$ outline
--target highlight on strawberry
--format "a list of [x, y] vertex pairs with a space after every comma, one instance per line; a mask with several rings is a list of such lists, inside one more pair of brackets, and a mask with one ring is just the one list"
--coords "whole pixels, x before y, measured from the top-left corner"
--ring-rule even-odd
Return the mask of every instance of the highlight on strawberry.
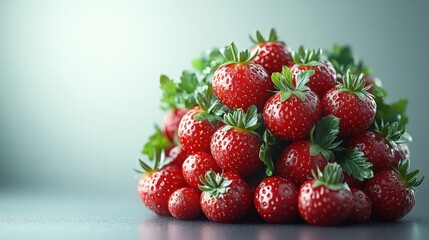
[[291, 50], [272, 28], [265, 37], [258, 30], [252, 37], [248, 48], [241, 52], [233, 41], [223, 48], [212, 48], [191, 62], [195, 70], [184, 70], [179, 78], [175, 80], [165, 75], [160, 76], [161, 110], [165, 111], [165, 116], [155, 127], [141, 151], [144, 156], [138, 163], [142, 170], [135, 170], [141, 174], [137, 189], [138, 195], [147, 209], [160, 216], [171, 216], [180, 220], [207, 220], [222, 223], [246, 222], [253, 218], [270, 223], [287, 224], [298, 222], [300, 217], [306, 224], [323, 225], [359, 224], [370, 221], [394, 221], [402, 219], [411, 212], [416, 203], [415, 193], [425, 177], [418, 177], [419, 169], [409, 171], [411, 163], [409, 142], [413, 139], [406, 130], [409, 118], [406, 114], [407, 100], [403, 98], [392, 103], [386, 100], [388, 93], [372, 69], [354, 55], [351, 46], [335, 44], [328, 50], [299, 47], [296, 51]]

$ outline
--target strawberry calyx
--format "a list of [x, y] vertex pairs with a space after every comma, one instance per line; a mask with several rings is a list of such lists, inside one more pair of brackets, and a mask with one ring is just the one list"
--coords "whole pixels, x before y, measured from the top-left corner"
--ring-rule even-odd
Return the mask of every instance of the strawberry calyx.
[[324, 186], [332, 190], [336, 191], [342, 189], [348, 189], [348, 185], [344, 183], [342, 183], [343, 179], [344, 178], [342, 169], [340, 165], [336, 163], [328, 163], [326, 167], [324, 168], [323, 173], [318, 167], [317, 170], [317, 175], [312, 169], [312, 175], [315, 180], [312, 186], [315, 188], [320, 186]]
[[266, 39], [263, 37], [261, 33], [257, 30], [255, 36], [256, 34], [256, 40], [252, 37], [254, 36], [250, 36], [250, 40], [255, 44], [260, 44], [270, 42], [277, 42], [278, 40], [277, 34], [274, 28], [271, 28], [270, 30], [269, 37]]
[[196, 89], [195, 94], [195, 100], [202, 110], [202, 111], [195, 115], [194, 118], [197, 120], [203, 121], [205, 120], [209, 121], [212, 125], [216, 125], [217, 122], [222, 121], [222, 117], [220, 117], [224, 114], [223, 105], [217, 100], [213, 101], [213, 90], [211, 84], [207, 84]]
[[297, 96], [299, 98], [304, 102], [306, 98], [304, 92], [310, 91], [310, 88], [305, 85], [309, 82], [309, 78], [314, 74], [314, 70], [306, 70], [302, 71], [297, 75], [296, 80], [296, 84], [294, 84], [291, 70], [287, 66], [283, 66], [282, 73], [274, 72], [271, 76], [272, 81], [280, 94], [281, 94], [280, 101], [283, 102], [293, 95]]
[[368, 97], [372, 97], [373, 99], [373, 95], [368, 92], [369, 87], [371, 86], [365, 86], [364, 74], [360, 73], [362, 74], [356, 75], [352, 74], [350, 69], [348, 69], [343, 77], [343, 83], [339, 83], [337, 86], [341, 92], [350, 92], [358, 96], [361, 101], [366, 101], [364, 100]]
[[231, 42], [225, 49], [223, 53], [224, 58], [226, 59], [226, 63], [223, 64], [238, 63], [248, 63], [254, 59], [257, 56], [258, 52], [257, 50], [252, 56], [247, 48], [245, 51], [243, 51], [239, 52], [237, 47], [234, 42]]
[[313, 49], [305, 48], [302, 46], [300, 46], [298, 52], [293, 51], [291, 54], [292, 58], [297, 65], [314, 66], [320, 66], [321, 64], [320, 62], [322, 54], [322, 49]]
[[207, 192], [214, 197], [218, 197], [222, 194], [226, 193], [227, 189], [231, 185], [232, 181], [224, 178], [224, 172], [220, 173], [216, 173], [212, 170], [210, 170], [206, 172], [204, 177], [200, 176], [200, 181], [203, 185], [198, 185], [199, 189], [204, 192]]
[[265, 131], [262, 138], [263, 142], [260, 148], [259, 155], [259, 159], [263, 162], [266, 167], [266, 176], [272, 176], [274, 173], [274, 165], [272, 159], [272, 152], [271, 148], [277, 143], [275, 137], [269, 130], [265, 130]]
[[419, 179], [416, 177], [420, 171], [420, 169], [415, 169], [410, 172], [408, 172], [410, 166], [410, 162], [409, 158], [404, 160], [400, 160], [398, 166], [397, 170], [395, 169], [399, 174], [403, 180], [407, 187], [413, 189], [418, 186], [423, 182], [424, 178], [424, 176], [423, 176]]
[[342, 140], [336, 142], [339, 132], [339, 118], [332, 115], [324, 117], [316, 123], [313, 127], [310, 132], [310, 140], [312, 144], [310, 147], [310, 155], [315, 156], [321, 153], [325, 159], [332, 162], [335, 158], [333, 151], [338, 151], [343, 149], [338, 146], [342, 143]]
[[398, 148], [397, 144], [410, 142], [412, 141], [412, 137], [406, 132], [405, 133], [405, 128], [399, 127], [399, 123], [395, 121], [395, 122], [390, 123], [390, 122], [383, 123], [385, 122], [381, 120], [379, 124], [377, 121], [374, 121], [374, 132], [378, 133], [379, 134], [386, 139], [393, 149], [397, 150]]
[[157, 171], [161, 169], [166, 165], [170, 163], [173, 159], [169, 158], [166, 158], [164, 153], [165, 152], [158, 149], [154, 149], [154, 154], [155, 158], [153, 162], [153, 166], [150, 166], [142, 160], [140, 159], [138, 159], [139, 166], [140, 166], [142, 170], [134, 169], [137, 173], [144, 174], [145, 174]]
[[243, 109], [234, 109], [228, 113], [227, 112], [224, 116], [224, 123], [228, 125], [225, 127], [225, 131], [233, 127], [239, 128], [243, 130], [250, 131], [256, 134], [258, 134], [254, 131], [259, 128], [261, 124], [259, 122], [257, 110], [257, 106], [253, 105], [248, 108], [246, 113]]
[[344, 150], [336, 160], [340, 165], [344, 172], [345, 172], [357, 179], [364, 182], [365, 179], [369, 179], [373, 178], [374, 174], [372, 168], [373, 164], [365, 157], [364, 153], [356, 148], [351, 149]]

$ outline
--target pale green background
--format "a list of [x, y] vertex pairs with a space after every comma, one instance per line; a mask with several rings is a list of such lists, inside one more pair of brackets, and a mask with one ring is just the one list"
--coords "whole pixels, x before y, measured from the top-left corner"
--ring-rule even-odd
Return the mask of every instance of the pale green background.
[[[177, 79], [182, 69], [189, 68], [191, 60], [210, 47], [224, 45], [234, 40], [241, 49], [251, 46], [247, 36], [258, 28], [266, 33], [271, 26], [276, 28], [282, 40], [295, 49], [301, 44], [313, 48], [328, 48], [334, 42], [352, 45], [356, 54], [372, 67], [390, 94], [389, 99], [409, 98], [410, 131], [415, 141], [410, 144], [413, 166], [422, 168], [426, 175], [429, 169], [427, 150], [428, 134], [428, 84], [429, 1], [214, 1], [2, 1], [0, 8], [0, 195], [30, 192], [36, 196], [48, 193], [57, 196], [72, 195], [77, 199], [92, 196], [114, 196], [142, 210], [135, 191], [138, 176], [132, 171], [142, 145], [152, 131], [154, 123], [161, 122], [163, 114], [159, 109], [158, 79], [161, 72]], [[417, 214], [428, 211], [423, 207], [429, 195], [427, 180], [418, 192]]]

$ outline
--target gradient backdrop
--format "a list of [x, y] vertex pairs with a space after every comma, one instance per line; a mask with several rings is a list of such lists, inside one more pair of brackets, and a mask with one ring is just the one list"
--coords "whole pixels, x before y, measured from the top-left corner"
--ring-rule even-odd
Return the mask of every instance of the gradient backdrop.
[[[163, 114], [159, 108], [160, 92], [158, 88], [159, 75], [163, 73], [177, 79], [183, 69], [190, 68], [191, 60], [210, 47], [223, 46], [233, 40], [243, 49], [250, 46], [248, 35], [258, 29], [265, 33], [272, 27], [276, 28], [282, 40], [295, 50], [300, 44], [313, 48], [328, 48], [334, 43], [349, 44], [353, 46], [355, 53], [374, 69], [374, 74], [379, 77], [390, 94], [389, 99], [409, 98], [409, 131], [415, 139], [410, 145], [413, 167], [421, 167], [426, 175], [429, 169], [427, 150], [428, 91], [429, 21], [429, 1], [212, 1], [30, 1], [0, 0], [0, 195], [19, 192], [43, 195], [49, 193], [54, 195], [71, 194], [78, 198], [94, 195], [119, 197], [133, 205], [141, 207], [135, 191], [138, 176], [133, 172], [140, 149], [156, 123], [161, 121]], [[417, 208], [424, 210], [429, 183], [426, 181], [418, 193]]]

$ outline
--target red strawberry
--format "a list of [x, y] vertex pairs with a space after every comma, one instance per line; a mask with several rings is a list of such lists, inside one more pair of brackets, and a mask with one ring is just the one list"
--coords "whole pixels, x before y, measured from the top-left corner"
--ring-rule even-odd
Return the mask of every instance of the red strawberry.
[[200, 183], [200, 177], [203, 177], [207, 171], [212, 170], [215, 172], [221, 172], [221, 170], [217, 164], [214, 158], [209, 153], [203, 152], [199, 152], [192, 154], [187, 158], [183, 164], [182, 168], [182, 172], [185, 179], [188, 184], [192, 187], [197, 188]]
[[200, 195], [199, 191], [193, 188], [188, 187], [184, 187], [175, 191], [169, 198], [168, 207], [169, 211], [174, 218], [182, 220], [190, 220], [198, 218], [202, 213], [199, 202]]
[[303, 220], [310, 224], [319, 225], [334, 225], [343, 222], [349, 215], [352, 209], [352, 195], [347, 185], [342, 183], [341, 183], [343, 175], [341, 167], [336, 163], [329, 163], [324, 169], [323, 173], [318, 169], [318, 175], [314, 174], [314, 178], [305, 182], [300, 188], [298, 195], [298, 207], [299, 213]]
[[366, 182], [367, 181], [361, 181], [351, 175], [347, 173], [344, 173], [344, 176], [343, 183], [347, 183], [347, 185], [351, 188], [361, 189], [363, 190], [365, 186]]
[[415, 176], [419, 173], [419, 169], [416, 169], [409, 173], [408, 172], [409, 165], [410, 163], [408, 159], [403, 161], [400, 161], [398, 170], [388, 170], [377, 173], [373, 178], [369, 180], [365, 188], [365, 192], [371, 200], [373, 213], [379, 220], [392, 221], [400, 219], [406, 215], [411, 211], [415, 204], [414, 188], [420, 185], [425, 177], [418, 180]]
[[172, 142], [173, 142], [175, 134], [176, 134], [181, 118], [186, 114], [187, 110], [183, 108], [177, 108], [172, 111], [166, 115], [165, 114], [162, 130], [163, 134], [168, 137], [168, 139]]
[[174, 166], [167, 166], [163, 168], [163, 163], [159, 161], [161, 160], [160, 151], [157, 151], [153, 169], [139, 159], [139, 164], [145, 172], [136, 171], [143, 174], [138, 184], [138, 193], [145, 206], [150, 210], [157, 214], [166, 216], [170, 215], [168, 208], [168, 201], [172, 193], [176, 190], [187, 185], [182, 175], [180, 167]]
[[181, 146], [176, 146], [172, 145], [174, 146], [167, 151], [166, 149], [166, 160], [168, 163], [168, 165], [175, 165], [181, 167], [183, 163], [188, 156], [188, 154], [184, 151], [183, 150]]
[[248, 50], [239, 53], [234, 43], [231, 43], [226, 49], [224, 55], [228, 62], [217, 69], [212, 78], [213, 89], [220, 102], [224, 103], [229, 109], [238, 108], [246, 109], [252, 105], [262, 107], [265, 102], [270, 96], [273, 89], [273, 85], [268, 74], [262, 66], [250, 62], [255, 56], [250, 57]]
[[364, 131], [370, 126], [374, 119], [376, 111], [376, 103], [372, 96], [367, 91], [368, 87], [364, 87], [363, 75], [362, 74], [357, 77], [351, 74], [349, 69], [343, 79], [343, 84], [340, 84], [336, 87], [328, 91], [324, 96], [322, 100], [323, 111], [325, 115], [334, 115], [340, 119], [340, 136], [350, 136], [355, 135]]
[[221, 127], [213, 134], [211, 142], [211, 153], [219, 166], [226, 171], [234, 172], [243, 177], [248, 177], [257, 171], [262, 165], [262, 163], [259, 158], [259, 150], [262, 144], [257, 133], [253, 131], [259, 128], [257, 109], [254, 105], [248, 108], [247, 113], [244, 113], [243, 109], [234, 109], [229, 113], [224, 115], [224, 119], [225, 125]]
[[223, 113], [217, 100], [212, 104], [211, 102], [212, 96], [212, 90], [210, 86], [206, 86], [199, 89], [196, 93], [196, 99], [199, 105], [191, 109], [183, 116], [178, 129], [178, 138], [184, 150], [189, 153], [193, 153], [202, 151], [205, 152], [210, 152], [210, 143], [211, 137], [220, 125], [218, 120], [222, 119], [218, 116]]
[[339, 119], [332, 116], [328, 116], [323, 118], [312, 128], [310, 136], [311, 140], [307, 140], [294, 142], [287, 146], [278, 159], [275, 164], [275, 174], [291, 181], [298, 187], [304, 182], [311, 178], [312, 172], [318, 168], [323, 170], [328, 163], [328, 161], [334, 161], [333, 149], [336, 151], [341, 141], [335, 142], [339, 129]]
[[270, 177], [263, 180], [255, 190], [254, 199], [254, 205], [258, 213], [264, 221], [272, 223], [281, 223], [290, 222], [296, 217], [297, 213], [297, 189], [293, 183], [283, 178], [279, 177]]
[[272, 80], [279, 91], [269, 99], [265, 104], [263, 112], [263, 118], [267, 128], [273, 135], [284, 140], [300, 140], [306, 138], [309, 134], [311, 129], [316, 122], [320, 119], [322, 114], [320, 101], [316, 94], [309, 89], [306, 85], [314, 71], [310, 70], [301, 72], [297, 77], [296, 86], [292, 82], [292, 74], [289, 68], [283, 67], [282, 74], [275, 72], [272, 76]]
[[281, 72], [283, 66], [292, 67], [294, 63], [290, 55], [290, 51], [284, 42], [278, 41], [277, 35], [274, 29], [271, 29], [269, 37], [266, 41], [259, 31], [256, 31], [256, 41], [252, 37], [251, 39], [255, 46], [253, 46], [251, 51], [252, 55], [257, 52], [256, 57], [251, 61], [256, 64], [262, 65], [267, 72], [270, 77], [273, 72]]
[[252, 199], [251, 193], [247, 184], [239, 175], [231, 172], [227, 172], [221, 175], [211, 171], [206, 173], [205, 178], [201, 178], [202, 185], [199, 186], [202, 191], [200, 199], [200, 204], [203, 212], [210, 221], [227, 223], [228, 222], [235, 222], [241, 219], [247, 212], [251, 205]]
[[392, 163], [392, 167], [397, 168], [400, 160], [410, 159], [410, 151], [408, 145], [405, 143], [401, 143], [403, 144], [397, 144], [398, 149], [396, 150], [394, 150], [394, 159]]
[[373, 164], [373, 171], [378, 172], [384, 170], [390, 169], [391, 166], [394, 160], [394, 149], [397, 149], [396, 141], [400, 140], [405, 130], [403, 129], [398, 130], [398, 123], [394, 122], [393, 124], [388, 123], [384, 124], [383, 122], [380, 126], [377, 123], [375, 124], [376, 128], [372, 131], [367, 131], [353, 137], [348, 141], [348, 146], [352, 148], [356, 148], [364, 153], [365, 157]]
[[354, 188], [351, 188], [352, 198], [352, 209], [350, 214], [346, 220], [346, 222], [355, 224], [360, 223], [367, 222], [371, 215], [372, 207], [371, 201], [369, 198], [362, 190]]
[[307, 85], [313, 92], [317, 94], [319, 98], [322, 98], [325, 92], [326, 92], [337, 85], [336, 76], [336, 72], [333, 66], [329, 61], [325, 60], [321, 60], [322, 51], [321, 49], [315, 50], [309, 49], [305, 49], [301, 46], [298, 52], [292, 52], [292, 57], [295, 63], [295, 64], [292, 68], [293, 78], [295, 82], [299, 73], [305, 70], [313, 70], [314, 74], [311, 76], [309, 81]]

